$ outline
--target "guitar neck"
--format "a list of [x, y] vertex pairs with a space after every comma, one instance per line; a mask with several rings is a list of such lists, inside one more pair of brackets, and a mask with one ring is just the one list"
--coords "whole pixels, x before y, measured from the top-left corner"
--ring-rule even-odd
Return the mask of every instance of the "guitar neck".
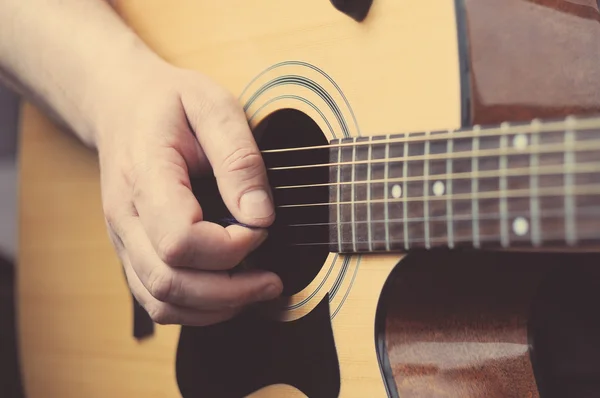
[[561, 121], [535, 121], [525, 124], [505, 124], [454, 131], [438, 131], [336, 140], [330, 143], [329, 229], [331, 251], [348, 253], [409, 250], [442, 247], [513, 247], [570, 246], [595, 243], [600, 234], [600, 118], [569, 118]]

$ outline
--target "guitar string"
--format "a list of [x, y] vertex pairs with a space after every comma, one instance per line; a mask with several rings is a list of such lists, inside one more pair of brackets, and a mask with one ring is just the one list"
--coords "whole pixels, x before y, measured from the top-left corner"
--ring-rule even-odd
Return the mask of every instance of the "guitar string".
[[433, 141], [440, 140], [446, 140], [450, 138], [467, 138], [521, 134], [545, 134], [555, 132], [561, 132], [568, 129], [574, 131], [579, 131], [600, 128], [600, 118], [595, 118], [577, 119], [573, 117], [568, 117], [564, 120], [558, 121], [542, 121], [539, 119], [535, 119], [529, 124], [511, 125], [507, 122], [503, 123], [498, 126], [487, 126], [475, 125], [471, 129], [463, 130], [458, 129], [422, 132], [392, 133], [378, 136], [381, 137], [389, 137], [396, 134], [403, 134], [406, 136], [397, 138], [376, 139], [371, 143], [364, 141], [357, 141], [335, 144], [330, 144], [302, 147], [282, 148], [263, 150], [259, 151], [263, 154], [316, 150], [352, 146], [375, 145], [382, 144], [412, 142], [422, 142], [425, 140]]
[[[425, 137], [430, 141], [435, 140], [442, 140], [450, 138], [467, 138], [476, 136], [480, 137], [499, 133], [505, 135], [524, 133], [532, 134], [535, 133], [546, 133], [565, 130], [566, 125], [561, 122], [557, 123], [545, 123], [543, 132], [539, 128], [539, 121], [534, 120], [533, 123], [524, 125], [507, 127], [506, 123], [502, 124], [500, 128], [480, 129], [476, 126], [472, 131], [460, 131], [460, 136], [453, 135], [457, 130], [448, 131], [444, 133], [433, 135], [426, 133]], [[448, 159], [449, 158], [472, 158], [474, 155], [479, 157], [484, 156], [498, 156], [514, 154], [531, 154], [532, 152], [520, 150], [510, 150], [498, 151], [491, 150], [487, 151], [480, 151], [473, 153], [443, 154], [435, 156], [417, 156], [389, 159], [385, 159], [378, 161], [360, 161], [329, 163], [320, 165], [309, 165], [274, 168], [268, 169], [272, 171], [302, 168], [308, 168], [363, 164], [384, 163], [397, 160], [413, 161], [416, 160], [428, 160], [434, 158]], [[397, 139], [378, 140], [374, 142], [365, 142], [357, 141], [346, 143], [333, 144], [300, 148], [290, 148], [260, 151], [263, 153], [270, 153], [285, 152], [305, 150], [315, 150], [325, 148], [331, 148], [349, 146], [355, 146], [385, 144], [395, 142], [401, 143], [423, 141], [423, 135], [418, 136], [409, 134], [405, 137]], [[447, 177], [458, 178], [467, 178], [473, 173], [463, 173], [461, 174], [457, 174], [429, 176], [423, 178], [413, 177], [408, 179], [419, 181], [424, 181], [432, 179]], [[342, 182], [340, 183], [312, 184], [289, 186], [274, 187], [274, 189], [298, 188], [302, 187], [352, 184], [357, 182]], [[579, 131], [581, 130], [600, 127], [600, 124], [595, 124], [599, 120], [594, 120], [590, 123], [585, 121], [576, 127], [571, 124], [570, 129]], [[555, 148], [560, 151], [564, 147], [563, 143], [555, 146], [549, 145], [537, 145], [535, 153], [540, 153], [550, 148]], [[584, 215], [597, 214], [599, 210], [595, 209], [578, 208], [579, 215]], [[493, 192], [489, 192], [482, 194], [467, 194], [467, 198], [472, 199], [476, 198], [481, 199], [489, 196]], [[538, 192], [539, 196], [549, 196], [556, 192], [556, 195], [562, 196], [563, 192], [550, 189], [542, 193]], [[595, 193], [593, 189], [574, 189], [573, 194], [575, 195]], [[481, 236], [479, 241], [493, 240], [497, 241], [500, 236]], [[537, 171], [542, 173], [552, 170], [560, 172], [556, 166], [549, 166]], [[507, 197], [517, 197], [516, 192], [524, 193], [525, 190], [512, 190], [507, 192]], [[589, 144], [583, 147], [570, 148], [576, 151], [597, 149], [596, 147], [592, 148]], [[299, 207], [303, 207], [322, 204], [304, 204], [302, 205], [293, 205], [279, 206], [280, 208]], [[363, 201], [354, 201], [350, 202], [333, 202], [324, 204], [346, 204], [363, 203]], [[584, 172], [585, 166], [580, 166], [575, 170], [571, 170], [571, 172]], [[488, 219], [493, 216], [487, 214], [480, 214], [479, 218]], [[410, 201], [421, 200], [424, 198], [404, 198], [404, 201]], [[450, 199], [457, 199], [465, 195], [450, 195]], [[429, 221], [443, 219], [448, 217], [435, 217], [433, 218], [428, 218]], [[400, 220], [405, 222], [416, 221], [418, 218], [414, 218], [407, 220]], [[529, 129], [534, 123], [538, 123], [535, 130]], [[295, 244], [296, 245], [306, 246], [315, 244], [307, 243]], [[390, 180], [388, 179], [381, 182], [397, 181], [401, 181], [404, 179]], [[311, 224], [297, 224], [293, 226], [311, 226]], [[370, 183], [377, 182], [376, 180], [369, 180], [361, 183]], [[448, 195], [444, 195], [440, 199], [449, 200]], [[548, 217], [551, 212], [544, 212], [543, 217]], [[517, 171], [530, 170], [530, 168], [521, 168]], [[489, 173], [494, 177], [497, 171], [493, 171]], [[461, 216], [454, 216], [453, 219], [461, 219]], [[366, 201], [366, 203], [380, 202], [376, 200], [374, 201]], [[591, 140], [586, 143], [591, 144], [596, 140]], [[511, 176], [514, 176], [515, 170], [513, 169]], [[418, 241], [425, 241], [425, 239], [415, 239]], [[329, 245], [331, 243], [315, 243], [318, 244], [325, 244]], [[402, 202], [402, 200], [391, 201], [394, 202]], [[462, 240], [461, 236], [456, 239]], [[371, 243], [378, 243], [376, 240]], [[386, 243], [384, 240], [379, 243]], [[573, 122], [573, 120], [566, 119]], [[481, 171], [479, 174], [481, 178]], [[547, 233], [545, 237], [547, 240]], [[564, 235], [557, 235], [561, 237]]]
[[[446, 221], [450, 220], [457, 221], [472, 221], [475, 219], [496, 220], [504, 216], [500, 213], [480, 213], [476, 218], [469, 214], [448, 216], [416, 217], [411, 217], [406, 219], [402, 218], [398, 218], [386, 220], [377, 220], [365, 221], [367, 220], [334, 222], [312, 223], [286, 224], [282, 225], [283, 228], [294, 227], [304, 227], [325, 226], [351, 224], [374, 224], [397, 223], [413, 223], [428, 221]], [[578, 208], [573, 213], [578, 216], [593, 216], [600, 215], [600, 208], [592, 206]], [[553, 209], [551, 210], [546, 210], [540, 218], [549, 217], [564, 216], [569, 214], [563, 209]], [[509, 212], [508, 217], [523, 217], [526, 212]]]
[[[446, 245], [447, 241], [444, 237], [426, 239], [424, 238], [410, 238], [410, 244], [418, 243], [433, 242], [434, 246]], [[285, 246], [325, 246], [338, 245], [340, 242], [309, 242], [307, 243], [293, 243], [285, 244]], [[589, 239], [596, 239], [600, 238], [600, 231], [590, 231], [586, 232], [578, 232], [578, 241]], [[497, 243], [499, 247], [501, 235], [489, 234], [491, 235], [479, 235], [479, 242]], [[557, 240], [564, 241], [566, 235], [559, 233], [549, 233], [543, 235], [545, 241]], [[514, 242], [523, 243], [528, 243], [532, 240], [528, 235], [520, 236], [511, 236], [509, 245]], [[455, 236], [454, 241], [460, 243], [467, 244], [473, 240], [472, 234], [461, 236]], [[378, 240], [370, 242], [373, 244], [379, 244], [383, 245], [387, 242], [384, 240]], [[342, 245], [350, 244], [353, 242], [342, 242]], [[377, 250], [374, 252], [387, 252], [387, 250]], [[399, 245], [405, 241], [398, 241], [395, 242]], [[365, 244], [368, 242], [357, 242], [357, 244]], [[398, 249], [397, 252], [404, 252], [405, 250]], [[389, 252], [396, 252], [394, 249]], [[360, 250], [355, 253], [361, 253]], [[367, 253], [370, 251], [364, 251]]]
[[[501, 150], [495, 149], [472, 151], [465, 151], [454, 153], [446, 153], [426, 155], [418, 155], [397, 157], [385, 159], [363, 160], [357, 161], [337, 162], [314, 164], [289, 166], [271, 167], [266, 169], [269, 171], [294, 170], [301, 169], [309, 169], [336, 166], [367, 164], [387, 163], [396, 161], [435, 160], [460, 159], [478, 157], [494, 157], [514, 155], [529, 155], [533, 153], [539, 154], [556, 152], [563, 153], [566, 147], [564, 143], [558, 144], [546, 144], [534, 146], [530, 144], [527, 149], [513, 148], [509, 148]], [[595, 138], [581, 143], [578, 145], [571, 145], [569, 150], [579, 153], [597, 150], [600, 150], [600, 138]]]
[[[448, 200], [499, 199], [499, 194], [505, 194], [504, 197], [508, 198], [529, 197], [532, 189], [515, 189], [504, 191], [488, 191], [477, 193], [454, 194], [448, 195], [421, 197], [411, 197], [388, 199], [373, 199], [369, 201], [364, 200], [354, 201], [326, 202], [300, 204], [278, 205], [277, 208], [299, 208], [334, 205], [357, 204], [367, 204], [388, 202], [389, 203], [398, 203], [419, 201], [422, 202], [426, 201]], [[588, 195], [600, 195], [600, 184], [581, 184], [572, 187], [571, 193], [575, 196]], [[564, 196], [564, 190], [558, 189], [551, 187], [546, 189], [542, 188], [537, 189], [538, 196]]]
[[[430, 174], [427, 176], [413, 176], [405, 178], [401, 177], [382, 179], [371, 179], [355, 181], [349, 181], [326, 183], [291, 185], [276, 186], [271, 189], [278, 190], [338, 186], [354, 184], [358, 185], [363, 184], [398, 182], [422, 182], [430, 180], [465, 179], [470, 179], [475, 177], [484, 178], [500, 177], [501, 170], [485, 170], [476, 172], [468, 172], [445, 174]], [[572, 167], [569, 171], [571, 173], [588, 173], [600, 171], [600, 162], [582, 162], [580, 165]], [[565, 163], [558, 165], [554, 165], [535, 167], [535, 175], [542, 175], [561, 174], [565, 172]], [[518, 168], [509, 169], [503, 174], [509, 177], [529, 177], [531, 174], [531, 167], [520, 167]]]

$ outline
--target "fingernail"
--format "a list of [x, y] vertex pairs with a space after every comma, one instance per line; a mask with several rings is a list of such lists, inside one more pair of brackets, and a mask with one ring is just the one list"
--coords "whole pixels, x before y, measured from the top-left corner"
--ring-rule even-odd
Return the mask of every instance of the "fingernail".
[[243, 195], [240, 201], [241, 212], [248, 217], [257, 218], [266, 218], [272, 215], [273, 211], [273, 207], [269, 195], [263, 190], [256, 190], [247, 192]]
[[276, 285], [272, 284], [270, 284], [262, 291], [260, 295], [260, 299], [264, 301], [273, 299], [279, 296], [280, 292], [280, 290]]

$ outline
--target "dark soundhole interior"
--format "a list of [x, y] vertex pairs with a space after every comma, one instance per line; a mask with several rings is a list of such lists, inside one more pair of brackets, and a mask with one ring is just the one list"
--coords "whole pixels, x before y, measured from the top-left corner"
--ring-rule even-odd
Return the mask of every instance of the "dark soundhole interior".
[[[328, 206], [309, 206], [305, 207], [276, 207], [276, 220], [269, 230], [269, 239], [247, 259], [251, 266], [273, 271], [281, 277], [284, 285], [284, 295], [295, 294], [308, 285], [318, 273], [328, 255], [329, 217]], [[296, 148], [326, 145], [328, 142], [319, 127], [310, 117], [299, 111], [291, 109], [284, 109], [271, 114], [254, 131], [256, 139], [261, 150]], [[326, 203], [329, 198], [329, 186], [314, 187], [313, 184], [329, 183], [329, 167], [308, 168], [277, 170], [268, 170], [268, 175], [276, 206], [315, 203]], [[293, 166], [329, 163], [329, 149], [323, 148], [307, 150], [262, 153], [267, 169]], [[196, 194], [203, 208], [206, 219], [218, 222], [231, 216], [220, 199], [214, 180], [209, 181], [205, 180], [194, 182]], [[280, 187], [297, 185], [308, 186], [300, 188], [281, 189]]]

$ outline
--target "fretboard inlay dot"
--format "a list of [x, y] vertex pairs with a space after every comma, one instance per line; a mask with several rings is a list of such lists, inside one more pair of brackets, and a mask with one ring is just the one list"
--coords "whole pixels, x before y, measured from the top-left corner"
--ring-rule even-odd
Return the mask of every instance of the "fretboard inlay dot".
[[526, 218], [522, 217], [517, 217], [513, 222], [513, 230], [516, 235], [520, 236], [524, 236], [528, 232], [529, 228], [529, 224]]
[[391, 193], [391, 194], [393, 198], [397, 199], [401, 197], [402, 195], [402, 188], [400, 185], [396, 184], [392, 186]]
[[441, 181], [436, 181], [433, 185], [432, 190], [434, 195], [437, 196], [442, 196], [445, 192], [445, 186], [443, 182]]
[[514, 136], [513, 141], [512, 143], [515, 148], [520, 151], [521, 151], [527, 148], [528, 142], [527, 136], [524, 134], [518, 134]]

